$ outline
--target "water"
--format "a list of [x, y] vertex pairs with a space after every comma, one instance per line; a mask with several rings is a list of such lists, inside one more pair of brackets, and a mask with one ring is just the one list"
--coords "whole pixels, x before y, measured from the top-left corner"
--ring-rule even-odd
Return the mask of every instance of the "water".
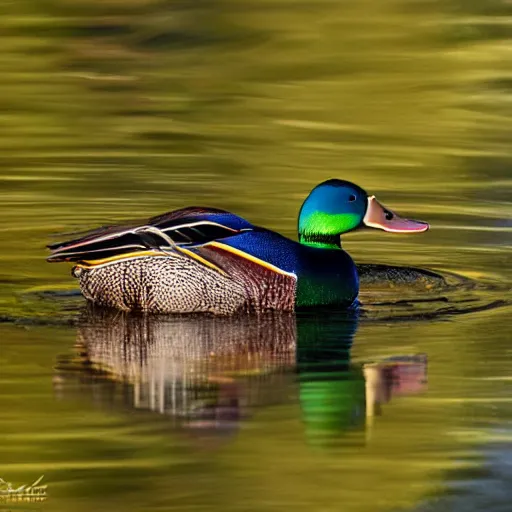
[[[195, 2], [27, 1], [2, 5], [0, 181], [0, 319], [0, 477], [18, 486], [45, 475], [49, 497], [43, 504], [9, 503], [6, 509], [83, 510], [317, 510], [506, 511], [510, 505], [512, 408], [510, 399], [511, 169], [510, 5], [504, 1], [456, 2], [390, 0], [290, 2], [276, 0]], [[86, 309], [66, 266], [45, 264], [45, 246], [54, 234], [196, 204], [226, 208], [294, 238], [297, 210], [312, 186], [332, 176], [354, 181], [398, 212], [430, 222], [428, 234], [406, 238], [369, 230], [345, 236], [344, 245], [358, 263], [417, 267], [444, 275], [447, 282], [425, 280], [413, 286], [364, 278], [360, 318], [332, 313], [233, 320], [107, 318]]]

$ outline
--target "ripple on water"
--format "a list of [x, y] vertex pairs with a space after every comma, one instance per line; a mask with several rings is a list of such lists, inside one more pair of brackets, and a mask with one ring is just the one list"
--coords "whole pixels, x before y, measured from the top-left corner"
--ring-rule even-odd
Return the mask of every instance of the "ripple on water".
[[[358, 265], [360, 276], [359, 312], [361, 321], [402, 321], [440, 319], [453, 315], [467, 314], [501, 307], [510, 303], [504, 298], [506, 290], [503, 285], [483, 281], [448, 272], [436, 272], [419, 268], [369, 264]], [[21, 295], [27, 311], [38, 313], [33, 315], [29, 313], [22, 316], [12, 315], [0, 315], [0, 322], [39, 324], [73, 324], [84, 302], [79, 290], [47, 289], [41, 288], [28, 290]]]
[[503, 297], [504, 288], [494, 283], [490, 284], [454, 273], [446, 272], [436, 272], [418, 268], [367, 264], [358, 266], [361, 286], [360, 297], [362, 318], [375, 321], [392, 321], [426, 320], [453, 315], [466, 314], [501, 307], [508, 303]]

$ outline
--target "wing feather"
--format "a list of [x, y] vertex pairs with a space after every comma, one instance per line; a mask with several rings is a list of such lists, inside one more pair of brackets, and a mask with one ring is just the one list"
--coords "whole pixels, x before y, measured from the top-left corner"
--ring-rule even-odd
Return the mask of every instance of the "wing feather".
[[83, 236], [72, 240], [54, 243], [48, 246], [51, 251], [48, 262], [98, 260], [138, 251], [159, 250], [165, 251], [174, 246], [199, 246], [210, 241], [225, 238], [255, 228], [243, 218], [222, 210], [192, 207], [171, 212], [137, 223], [128, 223], [119, 225], [105, 226], [83, 234]]

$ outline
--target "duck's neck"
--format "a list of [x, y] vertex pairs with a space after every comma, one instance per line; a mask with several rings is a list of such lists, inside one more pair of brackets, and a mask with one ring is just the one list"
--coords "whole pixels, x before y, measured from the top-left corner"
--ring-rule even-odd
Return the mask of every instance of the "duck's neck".
[[304, 245], [317, 248], [328, 249], [341, 249], [341, 241], [339, 235], [333, 235], [311, 234], [312, 233], [305, 234], [299, 233], [299, 242]]

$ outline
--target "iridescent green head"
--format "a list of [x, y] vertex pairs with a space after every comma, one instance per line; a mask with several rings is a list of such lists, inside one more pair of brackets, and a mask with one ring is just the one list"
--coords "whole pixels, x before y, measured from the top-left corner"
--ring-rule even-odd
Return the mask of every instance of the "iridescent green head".
[[429, 227], [427, 223], [404, 219], [382, 206], [373, 196], [369, 196], [363, 189], [356, 185], [347, 181], [335, 179], [331, 179], [322, 183], [313, 189], [304, 202], [299, 214], [298, 227], [300, 242], [309, 245], [324, 247], [340, 247], [340, 235], [364, 226], [377, 228], [396, 233], [409, 233], [426, 231]]

